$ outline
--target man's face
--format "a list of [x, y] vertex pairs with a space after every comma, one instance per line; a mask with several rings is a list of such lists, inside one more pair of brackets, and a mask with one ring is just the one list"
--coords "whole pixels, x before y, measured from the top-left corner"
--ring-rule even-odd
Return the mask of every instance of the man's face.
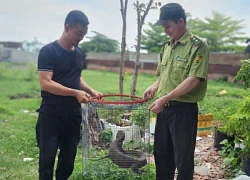
[[67, 25], [66, 24], [65, 30], [66, 28], [67, 37], [68, 41], [74, 46], [78, 46], [79, 43], [87, 33], [88, 29], [88, 26], [84, 26], [79, 24], [77, 24], [72, 27], [71, 27]]
[[167, 21], [162, 25], [164, 28], [165, 33], [172, 39], [178, 40], [181, 36], [181, 32], [183, 31], [182, 28], [183, 30], [182, 25], [183, 27], [181, 20], [177, 20], [179, 21], [177, 23], [172, 20], [169, 20]]

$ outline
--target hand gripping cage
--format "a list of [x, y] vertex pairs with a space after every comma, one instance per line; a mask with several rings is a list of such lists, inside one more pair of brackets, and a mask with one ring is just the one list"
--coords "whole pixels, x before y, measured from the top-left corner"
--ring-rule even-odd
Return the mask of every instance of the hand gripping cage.
[[116, 180], [125, 179], [123, 180], [132, 179], [138, 179], [135, 177], [142, 176], [149, 177], [150, 171], [149, 167], [150, 165], [150, 160], [152, 156], [152, 151], [150, 154], [150, 135], [149, 126], [150, 116], [147, 104], [143, 98], [135, 96], [114, 94], [109, 94], [99, 97], [92, 97], [89, 104], [82, 104], [82, 111], [83, 119], [81, 136], [82, 134], [82, 147], [83, 179], [112, 179]]

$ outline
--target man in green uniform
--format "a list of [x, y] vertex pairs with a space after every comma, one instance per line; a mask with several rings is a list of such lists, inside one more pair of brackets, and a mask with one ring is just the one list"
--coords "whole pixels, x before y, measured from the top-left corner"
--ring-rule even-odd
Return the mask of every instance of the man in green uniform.
[[182, 6], [176, 3], [168, 3], [161, 8], [160, 17], [156, 24], [164, 27], [165, 33], [172, 39], [166, 43], [160, 52], [161, 58], [157, 68], [158, 79], [155, 83], [145, 90], [143, 97], [148, 100], [153, 98], [156, 90], [159, 98], [151, 104], [150, 110], [158, 115], [155, 129], [154, 152], [156, 167], [156, 176], [157, 180], [170, 180], [174, 179], [175, 170], [178, 169], [178, 180], [192, 180], [194, 169], [194, 153], [196, 141], [198, 114], [198, 109], [197, 102], [203, 99], [206, 92], [207, 84], [207, 75], [209, 56], [209, 52], [207, 44], [200, 38], [192, 34], [187, 28], [185, 11]]

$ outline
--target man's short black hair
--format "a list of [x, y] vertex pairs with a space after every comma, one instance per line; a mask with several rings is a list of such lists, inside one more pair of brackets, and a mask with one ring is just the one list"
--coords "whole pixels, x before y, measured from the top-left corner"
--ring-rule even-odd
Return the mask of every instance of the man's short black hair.
[[67, 24], [71, 26], [71, 27], [76, 25], [77, 24], [84, 25], [82, 26], [87, 26], [89, 23], [87, 16], [82, 12], [77, 10], [72, 10], [74, 11], [70, 11], [67, 16], [65, 20], [64, 26], [65, 25]]

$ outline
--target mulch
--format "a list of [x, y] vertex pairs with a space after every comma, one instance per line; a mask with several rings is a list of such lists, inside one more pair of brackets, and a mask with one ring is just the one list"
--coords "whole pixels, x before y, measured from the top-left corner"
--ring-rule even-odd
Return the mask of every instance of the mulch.
[[208, 168], [206, 173], [195, 172], [194, 175], [194, 180], [208, 180], [213, 179], [222, 180], [226, 180], [222, 166], [222, 161], [220, 156], [219, 153], [215, 147], [214, 149], [214, 137], [212, 137], [211, 135], [207, 135], [209, 136], [197, 137], [195, 154], [195, 158], [196, 166], [200, 166]]

